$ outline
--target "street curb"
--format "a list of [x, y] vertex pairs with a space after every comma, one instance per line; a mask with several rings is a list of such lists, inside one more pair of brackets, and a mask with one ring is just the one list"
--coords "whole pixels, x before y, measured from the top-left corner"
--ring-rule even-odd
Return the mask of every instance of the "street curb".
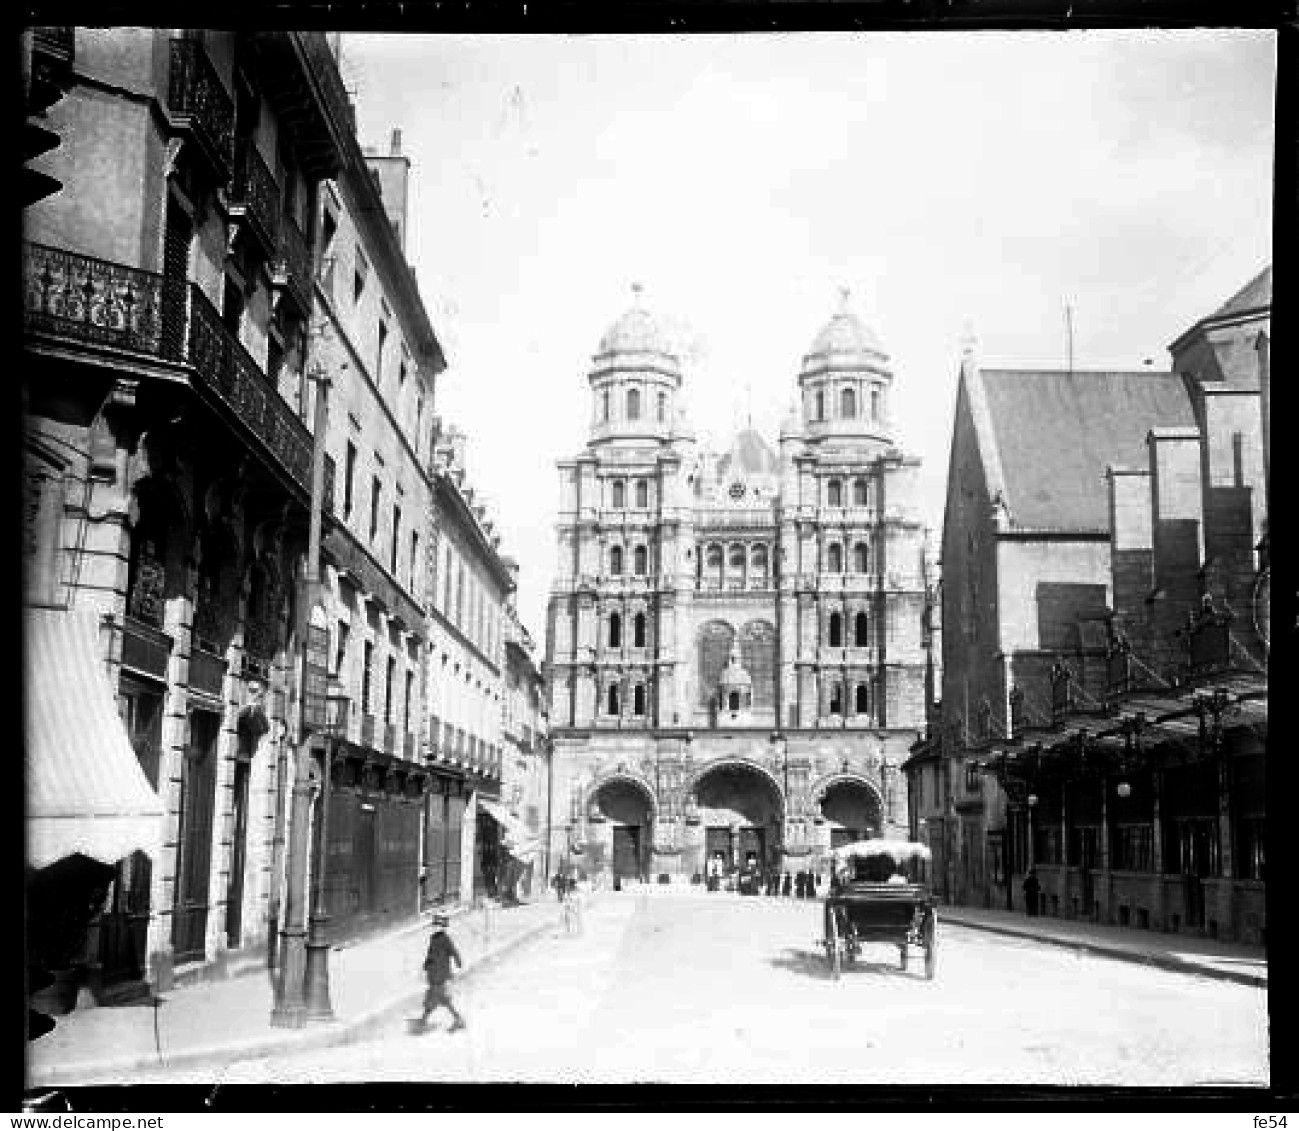
[[[87, 1082], [85, 1077], [103, 1077], [128, 1073], [142, 1069], [167, 1070], [189, 1067], [199, 1064], [224, 1065], [284, 1052], [298, 1052], [359, 1043], [387, 1025], [396, 1016], [423, 1000], [423, 988], [390, 996], [385, 1002], [352, 1020], [327, 1022], [315, 1029], [286, 1031], [253, 1038], [233, 1044], [185, 1050], [160, 1060], [155, 1056], [137, 1056], [119, 1060], [51, 1066], [29, 1075], [26, 1087], [73, 1086]], [[556, 926], [554, 922], [546, 921], [522, 931], [466, 966], [460, 974], [462, 978], [490, 968], [503, 957]], [[428, 925], [423, 921], [394, 933], [399, 936], [409, 934]]]
[[1197, 975], [1208, 978], [1266, 989], [1269, 981], [1264, 976], [1209, 967], [1166, 955], [1149, 952], [1136, 952], [1087, 940], [1074, 940], [1035, 934], [1014, 928], [963, 919], [949, 912], [939, 920], [950, 924], [1092, 954], [1128, 962], [1152, 966], [1173, 972]]

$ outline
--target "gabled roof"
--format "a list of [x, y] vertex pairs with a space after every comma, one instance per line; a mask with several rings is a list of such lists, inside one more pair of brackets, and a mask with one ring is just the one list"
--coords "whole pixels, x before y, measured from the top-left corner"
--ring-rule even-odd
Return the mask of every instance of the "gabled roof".
[[989, 492], [1000, 492], [1014, 527], [1066, 531], [1103, 531], [1109, 528], [1108, 499], [1104, 475], [1108, 465], [1145, 467], [1147, 463], [1146, 437], [1154, 426], [1194, 426], [1191, 405], [1180, 379], [1170, 373], [1147, 370], [1131, 372], [1012, 370], [974, 370], [970, 399], [983, 405], [975, 417], [985, 467], [999, 468], [989, 483]]
[[1272, 268], [1270, 264], [1211, 315], [1210, 319], [1224, 318], [1270, 307], [1272, 300]]

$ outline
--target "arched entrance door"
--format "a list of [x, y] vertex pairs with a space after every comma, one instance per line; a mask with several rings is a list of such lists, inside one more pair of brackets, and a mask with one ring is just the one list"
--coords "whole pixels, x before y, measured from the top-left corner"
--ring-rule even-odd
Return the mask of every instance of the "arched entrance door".
[[726, 870], [753, 865], [762, 870], [778, 868], [780, 861], [783, 802], [776, 784], [759, 770], [741, 763], [725, 763], [707, 771], [698, 779], [694, 792], [695, 804], [704, 833], [704, 866], [711, 870], [718, 860]]
[[863, 782], [851, 779], [844, 779], [832, 783], [825, 791], [821, 800], [821, 813], [830, 830], [830, 847], [835, 848], [843, 844], [879, 836], [882, 828], [882, 817], [879, 799], [875, 791]]
[[652, 806], [649, 798], [640, 787], [624, 779], [613, 779], [600, 787], [594, 795], [593, 806], [596, 814], [609, 824], [610, 832], [610, 868], [615, 886], [620, 886], [622, 881], [648, 878], [651, 861]]

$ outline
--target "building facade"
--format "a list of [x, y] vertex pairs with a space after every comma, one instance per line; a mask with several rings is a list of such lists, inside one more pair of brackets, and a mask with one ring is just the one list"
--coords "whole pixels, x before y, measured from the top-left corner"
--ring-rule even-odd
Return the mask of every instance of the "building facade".
[[1265, 937], [1263, 748], [1266, 737], [1267, 590], [1266, 467], [1261, 398], [1266, 381], [1271, 271], [1267, 271], [1172, 343], [1170, 372], [1103, 373], [984, 370], [967, 349], [958, 396], [943, 539], [943, 676], [939, 726], [913, 752], [914, 769], [943, 764], [949, 784], [942, 838], [954, 901], [1014, 908], [1027, 870], [1038, 873], [1046, 913], [1117, 924], [1259, 941]]
[[466, 479], [466, 436], [456, 428], [447, 428], [439, 434], [433, 470], [433, 518], [429, 581], [430, 641], [428, 663], [430, 755], [435, 780], [425, 816], [423, 898], [426, 903], [496, 897], [503, 858], [500, 800], [503, 753], [502, 716], [504, 696], [505, 613], [514, 582], [511, 564], [500, 552], [500, 539], [486, 505]]
[[[26, 597], [30, 607], [93, 618], [99, 653], [140, 768], [163, 804], [156, 852], [112, 861], [85, 961], [109, 988], [147, 978], [163, 990], [178, 976], [263, 947], [276, 930], [287, 732], [296, 722], [290, 673], [308, 527], [312, 439], [303, 398], [314, 268], [311, 250], [319, 185], [342, 167], [350, 115], [335, 59], [323, 36], [55, 28], [37, 34], [37, 53], [56, 57], [66, 94], [46, 114], [61, 143], [40, 160], [61, 189], [27, 209], [24, 232]], [[34, 730], [28, 756], [77, 780], [76, 758], [95, 757], [99, 729], [80, 727], [84, 744], [50, 745]], [[94, 799], [66, 796], [64, 813], [93, 812]], [[44, 814], [29, 808], [29, 827], [38, 828]]]
[[679, 360], [654, 318], [638, 302], [604, 334], [589, 373], [593, 410], [587, 449], [562, 464], [557, 574], [548, 609], [546, 679], [553, 750], [551, 857], [607, 877], [697, 877], [710, 859], [783, 871], [816, 869], [832, 845], [866, 835], [905, 835], [907, 808], [899, 765], [925, 724], [925, 661], [922, 622], [927, 582], [923, 531], [914, 496], [917, 461], [895, 447], [888, 410], [893, 374], [879, 341], [849, 309], [845, 305], [816, 337], [797, 376], [798, 396], [774, 451], [754, 429], [743, 429], [726, 452], [702, 451], [677, 405], [684, 381]]

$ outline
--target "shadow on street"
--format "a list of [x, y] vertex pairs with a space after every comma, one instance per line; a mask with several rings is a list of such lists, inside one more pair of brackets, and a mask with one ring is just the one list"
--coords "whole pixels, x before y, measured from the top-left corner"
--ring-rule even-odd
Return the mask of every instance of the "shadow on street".
[[[783, 953], [768, 960], [770, 966], [805, 976], [825, 980], [832, 980], [831, 970], [823, 952], [787, 948]], [[922, 976], [917, 968], [923, 966], [923, 958], [914, 958], [906, 971], [902, 970], [896, 958], [892, 962], [880, 960], [874, 961], [859, 959], [843, 964], [842, 976], [867, 975], [901, 976], [909, 978]]]

